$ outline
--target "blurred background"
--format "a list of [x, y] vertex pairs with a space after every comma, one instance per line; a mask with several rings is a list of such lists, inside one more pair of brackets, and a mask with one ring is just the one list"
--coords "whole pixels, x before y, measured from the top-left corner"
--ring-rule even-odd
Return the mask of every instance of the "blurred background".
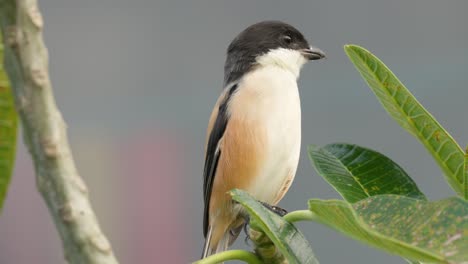
[[[425, 194], [432, 200], [454, 195], [445, 182], [439, 169], [419, 142], [404, 131], [387, 115], [345, 55], [342, 48], [344, 44], [351, 43], [362, 45], [380, 57], [396, 74], [425, 106], [463, 146], [468, 142], [467, 100], [468, 96], [468, 0], [411, 0], [377, 1], [373, 0], [281, 1], [264, 0], [260, 1], [104, 0], [41, 0], [40, 6], [45, 22], [45, 39], [50, 55], [50, 69], [57, 102], [68, 125], [69, 136], [79, 171], [89, 186], [91, 199], [103, 229], [108, 236], [121, 263], [188, 263], [200, 257], [203, 242], [202, 227], [202, 178], [205, 132], [209, 115], [222, 87], [225, 49], [234, 36], [250, 24], [267, 19], [283, 20], [299, 28], [314, 45], [326, 51], [329, 59], [305, 65], [299, 82], [303, 115], [303, 148], [296, 180], [280, 205], [290, 211], [305, 208], [308, 198], [339, 198], [338, 194], [315, 172], [308, 161], [305, 149], [308, 144], [322, 145], [334, 142], [354, 143], [380, 151], [399, 163], [413, 178]], [[37, 192], [30, 158], [20, 142], [15, 172], [0, 222], [0, 264], [45, 263], [64, 263], [60, 242], [44, 202]], [[316, 223], [304, 223], [299, 225], [310, 241], [321, 263], [405, 263], [402, 259], [369, 248]], [[235, 247], [246, 247], [241, 237]]]

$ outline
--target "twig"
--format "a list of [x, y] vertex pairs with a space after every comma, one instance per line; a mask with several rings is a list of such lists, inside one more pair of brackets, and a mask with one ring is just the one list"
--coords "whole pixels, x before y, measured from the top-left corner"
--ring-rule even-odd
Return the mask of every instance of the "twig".
[[37, 0], [0, 0], [0, 24], [4, 35], [5, 49], [5, 67], [11, 81], [15, 96], [15, 104], [21, 118], [25, 142], [34, 161], [36, 175], [37, 187], [45, 200], [62, 240], [66, 258], [69, 263], [78, 264], [116, 264], [117, 261], [113, 254], [110, 244], [100, 229], [98, 222], [89, 202], [87, 187], [77, 172], [68, 143], [65, 124], [56, 106], [48, 73], [48, 55], [42, 36], [43, 20], [37, 6]]
[[285, 220], [292, 223], [300, 221], [312, 221], [317, 220], [317, 217], [312, 211], [308, 210], [296, 210], [298, 211], [294, 211], [287, 214], [283, 217]]
[[192, 264], [214, 264], [219, 263], [230, 260], [240, 260], [250, 264], [262, 264], [263, 262], [253, 253], [248, 251], [242, 250], [228, 250], [230, 251], [226, 251], [216, 254], [195, 262]]

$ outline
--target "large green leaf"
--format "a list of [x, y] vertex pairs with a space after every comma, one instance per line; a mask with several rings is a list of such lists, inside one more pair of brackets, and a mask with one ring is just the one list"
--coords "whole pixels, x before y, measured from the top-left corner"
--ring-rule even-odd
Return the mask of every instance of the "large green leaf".
[[460, 196], [465, 197], [463, 185], [463, 151], [453, 138], [417, 100], [388, 68], [385, 64], [367, 50], [358, 46], [352, 45], [346, 45], [345, 51], [350, 59], [389, 114], [405, 129], [420, 140], [434, 158], [443, 171], [449, 184]]
[[269, 210], [245, 192], [240, 190], [233, 190], [231, 193], [233, 199], [243, 205], [249, 213], [251, 225], [258, 226], [270, 239], [290, 263], [317, 264], [319, 263], [314, 254], [310, 245], [301, 232], [297, 230], [295, 226]]
[[464, 177], [463, 181], [464, 189], [464, 196], [465, 200], [468, 200], [468, 145], [465, 151], [464, 164]]
[[468, 202], [457, 197], [450, 198], [434, 202], [394, 195], [381, 195], [371, 197], [351, 205], [345, 201], [335, 200], [326, 201], [313, 199], [309, 201], [309, 208], [316, 216], [320, 222], [348, 236], [372, 246], [409, 259], [432, 263], [466, 263], [468, 259]]
[[6, 196], [7, 190], [10, 182], [14, 164], [16, 144], [17, 126], [17, 115], [14, 106], [12, 91], [6, 74], [3, 65], [3, 44], [0, 31], [0, 210], [2, 209], [4, 200]]
[[323, 147], [310, 146], [308, 150], [310, 158], [319, 174], [333, 186], [343, 197], [347, 201], [353, 203], [372, 196], [384, 194], [396, 194], [421, 199], [425, 199], [424, 195], [418, 188], [414, 182], [403, 169], [386, 156], [372, 150], [355, 145], [342, 143], [337, 143], [333, 144], [329, 144]]

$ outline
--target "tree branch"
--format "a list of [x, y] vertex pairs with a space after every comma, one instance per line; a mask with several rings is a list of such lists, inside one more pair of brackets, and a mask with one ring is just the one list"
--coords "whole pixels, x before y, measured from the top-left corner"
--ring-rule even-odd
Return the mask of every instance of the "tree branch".
[[78, 264], [116, 264], [117, 261], [113, 254], [110, 244], [100, 229], [98, 222], [89, 202], [87, 187], [77, 172], [67, 138], [65, 124], [55, 103], [48, 71], [48, 55], [42, 36], [43, 20], [37, 6], [37, 0], [0, 0], [0, 25], [4, 35], [5, 49], [5, 67], [10, 79], [14, 91], [16, 108], [20, 115], [22, 123], [24, 140], [34, 161], [36, 175], [37, 187], [45, 200], [62, 240], [66, 258], [69, 263]]

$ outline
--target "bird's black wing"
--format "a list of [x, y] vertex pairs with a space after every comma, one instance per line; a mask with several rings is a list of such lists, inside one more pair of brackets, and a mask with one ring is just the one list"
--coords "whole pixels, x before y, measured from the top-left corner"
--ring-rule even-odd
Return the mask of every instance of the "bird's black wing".
[[232, 96], [239, 86], [235, 84], [226, 89], [230, 89], [226, 93], [224, 98], [219, 105], [218, 114], [215, 120], [215, 122], [209, 136], [206, 152], [204, 170], [203, 176], [204, 176], [203, 192], [204, 196], [204, 216], [203, 227], [204, 237], [207, 234], [209, 222], [209, 207], [212, 189], [212, 186], [216, 172], [219, 159], [223, 150], [219, 148], [219, 142], [225, 132], [229, 119], [227, 109], [228, 104]]

